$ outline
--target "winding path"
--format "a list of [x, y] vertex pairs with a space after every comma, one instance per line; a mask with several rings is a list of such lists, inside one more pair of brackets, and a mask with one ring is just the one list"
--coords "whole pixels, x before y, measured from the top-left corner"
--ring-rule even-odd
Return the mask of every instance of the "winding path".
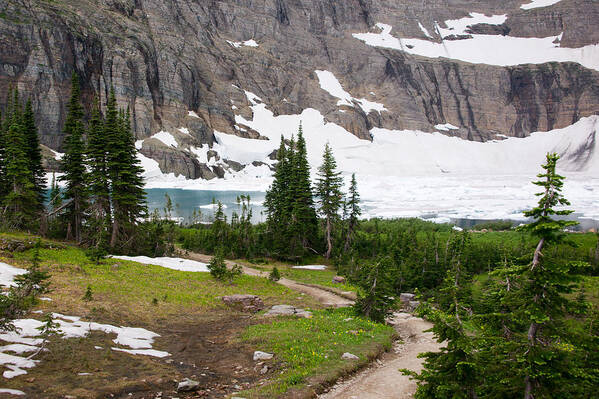
[[[399, 369], [408, 369], [421, 372], [423, 360], [417, 357], [420, 353], [440, 350], [440, 345], [434, 338], [432, 332], [424, 332], [432, 327], [431, 323], [407, 313], [395, 313], [389, 322], [393, 325], [402, 340], [396, 342], [392, 351], [383, 355], [381, 359], [374, 362], [367, 368], [345, 380], [341, 380], [326, 393], [318, 397], [322, 399], [411, 399], [418, 385], [408, 377], [400, 373]], [[353, 301], [345, 292], [343, 296], [326, 289], [300, 283], [282, 277], [278, 282], [287, 287], [309, 295], [313, 297], [326, 306], [338, 307], [351, 306]], [[212, 257], [205, 255], [189, 252], [181, 255], [187, 258], [203, 262], [209, 262]], [[241, 265], [244, 273], [253, 276], [267, 277], [269, 273]], [[237, 263], [225, 261], [230, 268]]]
[[[352, 293], [344, 293], [345, 295], [340, 295], [328, 289], [322, 288], [312, 285], [300, 283], [286, 278], [281, 278], [278, 283], [296, 291], [301, 292], [314, 298], [324, 305], [330, 307], [345, 307], [353, 305]], [[226, 261], [227, 266], [230, 267], [237, 265], [241, 266], [244, 274], [268, 278], [268, 272], [262, 271], [240, 264], [230, 261]], [[190, 252], [186, 252], [184, 253], [180, 253], [179, 256], [190, 259], [206, 263], [209, 263], [212, 258], [211, 256]]]
[[395, 345], [392, 352], [386, 354], [378, 361], [349, 379], [340, 381], [328, 392], [318, 397], [322, 399], [405, 399], [412, 398], [417, 388], [417, 383], [398, 371], [403, 368], [418, 371], [422, 370], [423, 359], [418, 358], [418, 354], [431, 351], [437, 351], [440, 346], [434, 338], [432, 333], [424, 331], [432, 327], [431, 323], [407, 313], [396, 313], [391, 321], [401, 338]]

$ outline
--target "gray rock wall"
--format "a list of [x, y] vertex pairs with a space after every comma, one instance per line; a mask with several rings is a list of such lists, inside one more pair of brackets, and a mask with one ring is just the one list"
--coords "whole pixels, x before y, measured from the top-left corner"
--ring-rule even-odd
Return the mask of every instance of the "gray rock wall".
[[[61, 151], [62, 131], [72, 71], [81, 75], [84, 100], [88, 110], [96, 94], [105, 100], [110, 86], [114, 85], [120, 105], [131, 107], [136, 138], [146, 138], [159, 131], [187, 127], [193, 139], [189, 145], [213, 144], [213, 130], [237, 135], [231, 101], [239, 108], [235, 112], [251, 119], [251, 110], [241, 88], [258, 94], [275, 114], [299, 113], [308, 106], [320, 110], [330, 122], [338, 123], [360, 138], [368, 139], [371, 127], [432, 131], [434, 124], [447, 122], [464, 127], [457, 134], [466, 139], [483, 141], [501, 134], [522, 137], [533, 131], [564, 127], [599, 110], [599, 73], [570, 63], [509, 67], [476, 65], [444, 59], [429, 59], [391, 50], [368, 47], [350, 34], [368, 31], [377, 21], [391, 24], [398, 36], [424, 38], [419, 21], [436, 37], [433, 22], [462, 17], [473, 11], [491, 14], [511, 14], [502, 30], [518, 36], [539, 37], [564, 33], [562, 45], [575, 47], [599, 42], [598, 7], [593, 0], [564, 0], [551, 7], [526, 11], [519, 8], [525, 0], [443, 0], [242, 0], [203, 1], [181, 0], [74, 0], [52, 1], [0, 0], [0, 94], [15, 84], [25, 96], [31, 96], [45, 146]], [[354, 97], [365, 97], [384, 103], [389, 112], [365, 114], [359, 109], [347, 108], [341, 113], [332, 97], [321, 89], [313, 70], [330, 69]], [[149, 143], [141, 152], [159, 161], [162, 170], [195, 178], [212, 178], [216, 174], [183, 151]], [[253, 38], [260, 46], [234, 48], [225, 41], [242, 41]], [[191, 109], [201, 118], [187, 116]], [[243, 134], [257, 138], [256, 131]], [[6, 99], [0, 95], [0, 107]]]

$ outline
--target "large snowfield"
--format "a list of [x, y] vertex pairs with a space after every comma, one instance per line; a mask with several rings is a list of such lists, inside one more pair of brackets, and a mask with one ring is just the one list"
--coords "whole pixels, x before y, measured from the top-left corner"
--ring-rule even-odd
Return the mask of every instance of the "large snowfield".
[[[405, 131], [372, 128], [372, 142], [358, 138], [336, 124], [326, 122], [320, 112], [314, 109], [306, 109], [301, 114], [274, 116], [265, 104], [255, 101], [252, 109], [254, 114], [251, 121], [237, 115], [237, 121], [254, 129], [270, 140], [253, 140], [217, 133], [219, 142], [215, 147], [219, 153], [231, 155], [232, 159], [254, 160], [271, 162], [266, 156], [279, 146], [281, 133], [287, 138], [291, 138], [301, 122], [308, 146], [308, 155], [314, 177], [320, 163], [324, 145], [328, 142], [332, 147], [340, 169], [348, 181], [353, 171], [357, 175], [360, 191], [366, 210], [365, 217], [435, 217], [445, 222], [452, 218], [487, 219], [501, 218], [520, 219], [523, 211], [535, 204], [535, 193], [539, 189], [530, 183], [541, 170], [540, 166], [547, 152], [556, 152], [564, 156], [558, 168], [566, 177], [565, 194], [572, 202], [572, 208], [586, 217], [599, 219], [599, 154], [596, 137], [599, 126], [599, 115], [583, 118], [572, 126], [548, 132], [537, 132], [526, 138], [502, 138], [484, 143], [469, 141], [435, 132]], [[226, 175], [225, 179], [201, 180], [190, 180], [161, 173], [156, 162], [142, 156], [146, 170], [147, 186], [153, 188], [179, 188], [213, 190], [265, 191], [272, 181], [272, 173], [267, 166], [257, 167], [250, 165], [240, 172]], [[589, 158], [579, 159], [575, 155], [586, 145]], [[449, 123], [437, 126], [438, 130], [450, 131], [457, 127]], [[336, 86], [338, 82], [333, 82], [327, 73], [330, 85]], [[335, 93], [326, 83], [323, 89]]]

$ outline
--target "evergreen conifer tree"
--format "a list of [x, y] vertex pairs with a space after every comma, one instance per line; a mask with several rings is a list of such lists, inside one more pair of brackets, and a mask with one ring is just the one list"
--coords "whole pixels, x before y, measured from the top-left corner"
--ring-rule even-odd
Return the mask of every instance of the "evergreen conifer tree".
[[559, 353], [565, 351], [560, 345], [558, 319], [563, 318], [570, 302], [565, 295], [572, 292], [572, 285], [576, 280], [576, 276], [570, 273], [570, 265], [546, 263], [542, 258], [545, 245], [560, 242], [564, 238], [563, 229], [578, 222], [554, 219], [553, 215], [562, 216], [572, 214], [572, 210], [556, 210], [555, 206], [567, 206], [571, 204], [561, 193], [564, 177], [556, 173], [556, 166], [560, 156], [548, 153], [543, 167], [544, 173], [539, 174], [535, 184], [544, 190], [536, 195], [540, 197], [537, 207], [523, 214], [534, 219], [533, 223], [523, 226], [521, 230], [529, 232], [539, 238], [531, 264], [513, 268], [507, 272], [520, 281], [520, 286], [516, 296], [508, 295], [512, 300], [515, 307], [511, 317], [528, 325], [526, 332], [526, 342], [517, 342], [521, 345], [518, 369], [524, 374], [524, 399], [540, 398], [551, 393], [551, 389], [562, 370], [558, 370]]
[[134, 228], [139, 218], [143, 217], [147, 212], [142, 174], [143, 170], [138, 159], [130, 124], [129, 110], [125, 113], [117, 111], [115, 92], [112, 88], [107, 107], [107, 113], [104, 131], [108, 142], [107, 166], [111, 187], [111, 199], [113, 212], [112, 229], [110, 246], [114, 248], [120, 243], [128, 240], [134, 232]]
[[27, 157], [26, 146], [26, 141], [22, 125], [13, 122], [6, 135], [6, 174], [7, 192], [4, 198], [4, 218], [10, 228], [17, 229], [34, 227], [38, 219], [38, 196], [34, 185], [31, 180], [31, 172], [29, 168], [30, 163]]
[[72, 86], [68, 112], [65, 123], [64, 130], [65, 137], [64, 146], [65, 153], [61, 161], [61, 164], [64, 174], [59, 180], [64, 181], [66, 185], [62, 198], [70, 203], [66, 206], [66, 217], [68, 221], [67, 237], [72, 234], [76, 242], [81, 242], [84, 217], [88, 199], [85, 154], [83, 115], [83, 108], [80, 102], [80, 89], [78, 76], [74, 73], [72, 77]]
[[26, 143], [26, 150], [30, 165], [29, 166], [32, 175], [31, 178], [38, 196], [38, 203], [37, 208], [38, 212], [42, 212], [44, 207], [45, 173], [42, 164], [42, 157], [37, 127], [35, 121], [35, 117], [33, 112], [31, 100], [28, 100], [25, 106], [25, 110], [23, 114], [23, 126]]
[[110, 194], [107, 165], [108, 141], [104, 129], [102, 116], [99, 107], [98, 100], [95, 99], [88, 128], [87, 140], [86, 159], [89, 171], [88, 176], [88, 187], [90, 195], [90, 201], [92, 220], [90, 225], [92, 240], [92, 245], [99, 247], [107, 244], [109, 231], [107, 229], [111, 221]]
[[301, 255], [303, 251], [311, 246], [318, 230], [317, 225], [317, 218], [314, 203], [310, 179], [310, 168], [307, 157], [306, 143], [303, 134], [303, 129], [300, 124], [298, 134], [297, 141], [294, 148], [289, 153], [289, 161], [292, 166], [290, 186], [290, 194], [292, 206], [290, 219], [291, 225], [292, 251], [299, 251], [296, 255]]
[[325, 146], [322, 165], [319, 167], [316, 188], [316, 195], [319, 199], [319, 211], [325, 220], [325, 230], [326, 248], [325, 258], [329, 259], [332, 251], [332, 232], [333, 226], [339, 217], [339, 211], [342, 204], [343, 195], [341, 191], [343, 184], [343, 179], [340, 172], [336, 171], [336, 163], [330, 146], [327, 142]]
[[290, 165], [288, 157], [288, 151], [282, 135], [281, 138], [281, 143], [277, 153], [277, 158], [278, 162], [275, 170], [273, 183], [266, 194], [264, 205], [266, 209], [267, 219], [267, 225], [272, 236], [274, 251], [279, 254], [287, 252], [289, 243], [287, 239], [288, 233], [289, 212], [290, 208], [289, 204], [290, 198]]
[[359, 217], [362, 212], [359, 204], [360, 200], [355, 173], [353, 173], [352, 176], [349, 191], [349, 195], [347, 201], [345, 202], [347, 209], [348, 213], [347, 224], [347, 230], [345, 242], [345, 250], [347, 251], [351, 244], [355, 231], [358, 226], [359, 221]]

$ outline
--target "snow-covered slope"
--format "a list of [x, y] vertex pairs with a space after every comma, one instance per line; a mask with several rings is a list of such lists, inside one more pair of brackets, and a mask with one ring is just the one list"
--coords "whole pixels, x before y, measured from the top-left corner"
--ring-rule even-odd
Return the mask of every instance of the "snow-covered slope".
[[[237, 122], [253, 129], [269, 140], [246, 139], [221, 133], [217, 134], [218, 144], [213, 147], [223, 159], [241, 160], [249, 165], [239, 172], [228, 172], [224, 179], [208, 181], [193, 181], [160, 174], [156, 167], [148, 169], [148, 186], [153, 187], [175, 187], [209, 189], [265, 190], [272, 181], [268, 155], [279, 146], [281, 134], [289, 140], [301, 123], [306, 138], [309, 161], [314, 171], [320, 162], [324, 145], [328, 142], [332, 147], [339, 166], [346, 177], [356, 172], [369, 216], [411, 216], [434, 215], [445, 217], [489, 218], [494, 217], [518, 217], [522, 211], [533, 203], [535, 188], [530, 182], [538, 172], [547, 152], [556, 152], [562, 156], [559, 166], [561, 172], [569, 177], [566, 190], [576, 210], [590, 216], [599, 217], [599, 152], [597, 140], [599, 129], [599, 116], [586, 117], [566, 128], [547, 132], [537, 132], [526, 138], [506, 138], [498, 134], [497, 139], [486, 143], [469, 141], [435, 132], [405, 131], [376, 128], [371, 129], [372, 141], [361, 140], [338, 125], [326, 122], [322, 114], [314, 109], [306, 109], [300, 114], [275, 116], [253, 93], [245, 92], [252, 103], [253, 118], [236, 117]], [[322, 89], [341, 99], [339, 105], [352, 105], [355, 99], [343, 89], [337, 80], [328, 75]], [[439, 130], [458, 128], [450, 125], [438, 125]], [[251, 161], [264, 162], [261, 166], [252, 166]]]

